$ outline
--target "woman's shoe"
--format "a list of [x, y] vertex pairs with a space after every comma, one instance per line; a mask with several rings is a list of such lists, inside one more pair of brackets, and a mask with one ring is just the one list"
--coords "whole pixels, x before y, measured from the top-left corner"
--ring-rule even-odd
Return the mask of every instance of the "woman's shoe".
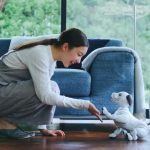
[[18, 139], [22, 139], [29, 138], [35, 136], [35, 133], [27, 131], [23, 131], [22, 129], [18, 128], [14, 129], [0, 129], [0, 138], [9, 138]]

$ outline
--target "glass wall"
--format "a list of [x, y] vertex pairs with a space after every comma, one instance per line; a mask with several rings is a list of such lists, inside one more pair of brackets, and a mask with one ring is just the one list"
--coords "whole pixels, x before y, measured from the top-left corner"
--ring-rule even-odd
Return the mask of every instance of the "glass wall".
[[[150, 77], [149, 79], [150, 71], [150, 57], [149, 53], [150, 49], [150, 0], [67, 0], [67, 28], [74, 27], [80, 28], [82, 30], [87, 34], [88, 38], [112, 38], [121, 39], [124, 43], [124, 45], [137, 50], [141, 58], [142, 62], [142, 66], [145, 84], [146, 94], [146, 101], [150, 95]], [[40, 35], [55, 34], [60, 33], [61, 27], [61, 15], [60, 17], [61, 0], [0, 0], [0, 37], [10, 37], [18, 35]]]
[[0, 37], [9, 37], [17, 35], [40, 35], [60, 33], [61, 20], [60, 13], [60, 9], [61, 5], [60, 4], [61, 0], [1, 0], [0, 3]]
[[68, 0], [67, 3], [67, 28], [74, 27], [80, 28], [82, 30], [87, 34], [89, 38], [115, 38], [120, 39], [124, 42], [125, 46], [135, 49], [139, 54], [141, 59], [144, 79], [145, 85], [146, 103], [150, 94], [150, 65], [149, 67], [150, 61], [150, 57], [149, 53], [150, 49], [150, 0], [78, 0], [74, 1]]

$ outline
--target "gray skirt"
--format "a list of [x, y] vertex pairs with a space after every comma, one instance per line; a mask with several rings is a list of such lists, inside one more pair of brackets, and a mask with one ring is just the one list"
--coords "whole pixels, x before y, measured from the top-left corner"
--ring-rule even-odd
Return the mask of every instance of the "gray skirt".
[[42, 103], [37, 96], [33, 85], [32, 79], [28, 70], [14, 69], [10, 68], [3, 63], [1, 59], [0, 62], [0, 119], [2, 119], [15, 123], [23, 123], [31, 125], [35, 125], [50, 124], [53, 118], [55, 110], [55, 106], [47, 105]]

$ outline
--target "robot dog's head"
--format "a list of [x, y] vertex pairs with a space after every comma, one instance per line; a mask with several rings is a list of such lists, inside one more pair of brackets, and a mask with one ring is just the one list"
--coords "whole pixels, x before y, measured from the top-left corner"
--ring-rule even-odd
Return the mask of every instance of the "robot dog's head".
[[132, 98], [132, 96], [126, 92], [122, 91], [124, 92], [114, 93], [116, 92], [112, 93], [112, 95], [111, 96], [113, 101], [114, 101], [120, 105], [123, 106], [129, 106], [130, 105], [131, 106], [133, 101]]

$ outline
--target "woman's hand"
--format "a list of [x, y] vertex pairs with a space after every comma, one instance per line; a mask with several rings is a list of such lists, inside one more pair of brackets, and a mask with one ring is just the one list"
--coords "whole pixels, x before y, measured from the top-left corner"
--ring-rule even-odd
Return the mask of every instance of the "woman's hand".
[[96, 108], [94, 104], [90, 103], [88, 110], [91, 114], [95, 115], [102, 123], [103, 121], [100, 115], [100, 111]]
[[41, 131], [42, 135], [49, 136], [60, 136], [64, 137], [65, 135], [65, 133], [61, 130], [52, 130], [44, 129], [40, 129], [40, 133]]

